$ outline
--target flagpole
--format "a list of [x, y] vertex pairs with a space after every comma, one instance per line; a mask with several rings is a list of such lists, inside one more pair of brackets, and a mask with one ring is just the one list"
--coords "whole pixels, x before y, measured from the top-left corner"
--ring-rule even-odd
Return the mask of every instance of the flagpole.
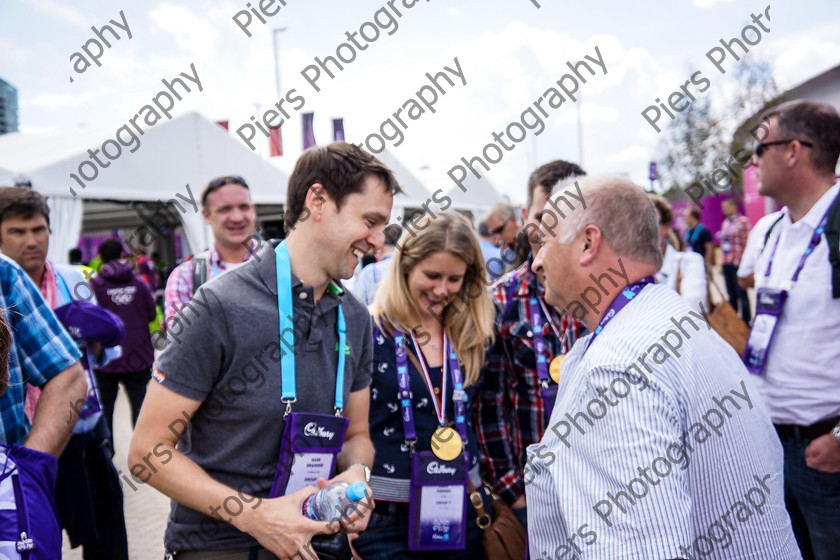
[[279, 59], [279, 33], [287, 30], [286, 26], [273, 30], [273, 43], [274, 57], [276, 81], [276, 93], [278, 101], [283, 98], [281, 87], [281, 77]]

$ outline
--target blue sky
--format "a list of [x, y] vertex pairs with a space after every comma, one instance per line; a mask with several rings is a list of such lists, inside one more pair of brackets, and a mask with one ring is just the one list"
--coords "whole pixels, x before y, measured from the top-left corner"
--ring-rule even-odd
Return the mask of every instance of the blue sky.
[[[195, 110], [213, 120], [231, 120], [231, 134], [261, 107], [261, 114], [277, 101], [271, 30], [286, 27], [279, 39], [283, 94], [292, 87], [306, 99], [302, 112], [314, 111], [318, 143], [331, 140], [331, 118], [344, 117], [347, 139], [358, 143], [418, 93], [427, 72], [438, 72], [458, 59], [467, 85], [458, 80], [438, 99], [434, 112], [406, 122], [402, 144], [387, 147], [432, 190], [453, 186], [447, 173], [461, 158], [479, 155], [495, 131], [502, 132], [567, 71], [566, 62], [593, 55], [597, 45], [608, 70], [580, 85], [584, 167], [590, 172], [625, 172], [642, 184], [660, 136], [640, 115], [658, 97], [664, 99], [699, 70], [711, 83], [704, 96], [732, 86], [729, 72], [722, 76], [705, 56], [721, 40], [740, 36], [751, 15], [766, 12], [767, 2], [739, 0], [561, 2], [557, 0], [538, 0], [539, 9], [529, 0], [460, 1], [420, 0], [410, 9], [393, 2], [403, 13], [398, 30], [389, 36], [384, 33], [332, 80], [321, 79], [318, 93], [300, 75], [316, 56], [335, 55], [335, 48], [386, 4], [386, 0], [291, 0], [263, 25], [254, 18], [249, 39], [231, 18], [246, 7], [245, 1], [95, 2], [0, 0], [0, 76], [18, 88], [22, 131], [36, 132], [82, 125], [122, 124], [162, 88], [161, 79], [170, 79], [195, 64], [204, 92], [193, 92], [175, 105], [174, 114]], [[803, 0], [770, 5], [769, 29], [751, 52], [773, 63], [776, 79], [786, 89], [840, 63], [840, 4], [834, 0]], [[578, 161], [578, 105], [566, 102], [557, 109], [546, 109], [545, 128], [538, 137], [532, 132], [488, 172], [491, 181], [514, 201], [523, 201], [526, 178], [536, 165], [557, 158]], [[93, 34], [90, 28], [119, 18], [122, 9], [134, 37], [113, 41], [96, 66], [78, 75], [69, 60]], [[301, 148], [300, 114], [296, 111], [282, 128], [287, 155], [278, 164], [289, 170]], [[267, 153], [267, 140], [258, 134], [261, 152]], [[738, 63], [731, 58], [723, 63], [729, 69]]]

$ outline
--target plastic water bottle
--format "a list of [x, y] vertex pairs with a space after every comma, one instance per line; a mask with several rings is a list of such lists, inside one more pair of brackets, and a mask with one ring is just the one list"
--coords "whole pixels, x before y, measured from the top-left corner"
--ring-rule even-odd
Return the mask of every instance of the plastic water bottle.
[[358, 508], [356, 504], [366, 496], [367, 488], [363, 482], [356, 482], [351, 484], [342, 481], [333, 483], [307, 498], [302, 507], [304, 515], [316, 521], [331, 521], [345, 517]]

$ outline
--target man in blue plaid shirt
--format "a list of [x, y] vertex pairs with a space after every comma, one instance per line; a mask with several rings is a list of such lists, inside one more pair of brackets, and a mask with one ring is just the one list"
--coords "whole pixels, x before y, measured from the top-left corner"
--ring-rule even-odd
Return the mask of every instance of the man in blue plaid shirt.
[[[527, 235], [532, 251], [526, 262], [500, 279], [491, 290], [497, 312], [494, 343], [488, 350], [477, 392], [475, 426], [483, 458], [483, 476], [512, 508], [518, 519], [526, 526], [527, 517], [523, 471], [527, 459], [526, 446], [540, 441], [545, 430], [547, 418], [537, 370], [533, 328], [529, 314], [529, 299], [536, 297], [540, 308], [547, 363], [569, 351], [577, 338], [587, 333], [586, 325], [562, 311], [546, 304], [543, 300], [544, 286], [530, 268], [533, 257], [540, 244], [535, 235]], [[552, 191], [559, 181], [586, 173], [578, 166], [558, 159], [540, 167], [529, 177], [527, 203], [523, 211], [524, 233], [538, 230], [542, 213]]]
[[[68, 440], [78, 417], [71, 404], [85, 397], [86, 385], [83, 371], [79, 361], [80, 353], [75, 343], [46, 304], [38, 290], [23, 270], [5, 256], [0, 255], [0, 307], [12, 333], [13, 342], [9, 359], [9, 388], [0, 398], [0, 444], [17, 444], [58, 457]], [[24, 399], [28, 383], [40, 386], [43, 390], [31, 427], [24, 413]]]

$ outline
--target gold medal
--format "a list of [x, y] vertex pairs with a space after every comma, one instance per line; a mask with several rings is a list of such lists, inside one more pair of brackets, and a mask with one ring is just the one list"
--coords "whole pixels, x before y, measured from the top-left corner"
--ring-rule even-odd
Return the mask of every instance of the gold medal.
[[565, 356], [566, 355], [562, 354], [557, 356], [552, 359], [549, 365], [549, 373], [551, 378], [554, 382], [559, 384], [561, 365], [561, 363]]
[[444, 461], [449, 461], [453, 460], [459, 456], [463, 449], [463, 442], [461, 437], [455, 429], [442, 426], [435, 430], [431, 440], [431, 448], [436, 457]]

